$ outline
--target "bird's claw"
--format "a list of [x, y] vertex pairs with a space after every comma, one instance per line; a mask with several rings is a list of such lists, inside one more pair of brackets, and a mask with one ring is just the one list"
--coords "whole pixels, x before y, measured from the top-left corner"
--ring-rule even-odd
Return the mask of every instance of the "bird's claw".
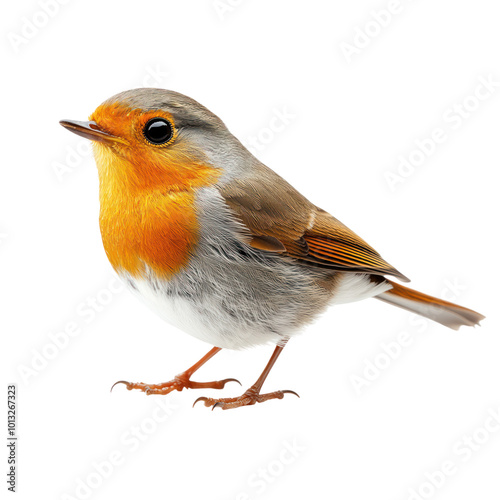
[[110, 390], [110, 392], [112, 392], [115, 386], [119, 384], [123, 384], [126, 386], [127, 390], [131, 390], [132, 387], [130, 386], [132, 385], [130, 382], [122, 380], [115, 382], [112, 386]]
[[288, 393], [300, 397], [295, 391], [289, 390], [283, 390], [265, 394], [258, 393], [250, 389], [242, 395], [238, 397], [228, 398], [222, 398], [218, 399], [205, 397], [198, 397], [193, 404], [193, 408], [200, 400], [207, 407], [212, 407], [212, 411], [217, 407], [223, 408], [223, 410], [246, 406], [264, 402], [273, 399], [281, 399]]
[[163, 395], [167, 394], [175, 390], [180, 391], [184, 389], [199, 389], [204, 388], [219, 389], [223, 389], [228, 382], [236, 382], [241, 385], [241, 384], [236, 378], [230, 378], [219, 381], [207, 382], [198, 382], [192, 381], [185, 375], [182, 374], [175, 377], [171, 381], [159, 384], [132, 383], [127, 381], [121, 380], [117, 382], [111, 387], [111, 392], [117, 384], [124, 384], [128, 390], [138, 389], [148, 395], [158, 394]]
[[298, 397], [299, 398], [300, 398], [299, 394], [292, 390], [282, 390], [281, 392], [284, 394], [289, 393], [294, 395]]
[[209, 406], [211, 405], [206, 403], [211, 398], [203, 397], [198, 397], [194, 402], [192, 406], [193, 407], [200, 401], [204, 401], [205, 403], [205, 406]]
[[236, 382], [241, 386], [242, 386], [241, 382], [237, 379], [233, 378], [229, 378], [221, 381], [221, 384], [223, 384], [223, 388], [228, 382]]

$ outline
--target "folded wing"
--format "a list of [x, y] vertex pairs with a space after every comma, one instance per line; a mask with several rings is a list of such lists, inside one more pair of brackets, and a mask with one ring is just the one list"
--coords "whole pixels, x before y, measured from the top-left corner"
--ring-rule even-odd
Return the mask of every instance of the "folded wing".
[[259, 165], [249, 175], [219, 186], [220, 192], [229, 207], [247, 229], [251, 244], [255, 248], [293, 258], [307, 265], [317, 266], [340, 271], [394, 276], [403, 281], [410, 281], [406, 277], [389, 264], [369, 245], [346, 226], [329, 214], [311, 203], [278, 175], [263, 165]]

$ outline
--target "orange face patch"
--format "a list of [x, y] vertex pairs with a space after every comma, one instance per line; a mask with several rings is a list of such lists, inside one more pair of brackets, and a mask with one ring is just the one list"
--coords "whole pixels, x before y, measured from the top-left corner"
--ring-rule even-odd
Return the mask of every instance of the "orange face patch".
[[[93, 143], [99, 173], [100, 191], [100, 226], [105, 251], [115, 270], [127, 272], [134, 276], [141, 276], [148, 266], [157, 275], [168, 278], [185, 266], [198, 241], [198, 227], [194, 204], [196, 188], [215, 184], [221, 172], [207, 162], [202, 151], [197, 151], [195, 145], [179, 139], [173, 118], [170, 114], [159, 110], [145, 112], [118, 104], [106, 104], [99, 107], [90, 117], [103, 130], [124, 140], [126, 144], [111, 144]], [[142, 130], [149, 119], [157, 117], [167, 119], [173, 125], [174, 135], [167, 145], [151, 145], [144, 136]]]
[[[112, 161], [103, 160], [102, 165], [117, 166], [120, 162], [120, 168], [113, 168], [111, 173], [122, 183], [127, 184], [130, 190], [139, 190], [169, 187], [172, 191], [200, 187], [214, 182], [219, 175], [218, 170], [209, 164], [204, 152], [190, 144], [184, 139], [179, 139], [174, 119], [171, 114], [161, 110], [145, 111], [129, 108], [121, 104], [114, 103], [100, 105], [90, 117], [103, 130], [124, 140], [126, 144], [116, 144], [111, 146], [96, 144], [96, 148], [104, 155], [109, 154]], [[143, 127], [150, 119], [159, 117], [168, 120], [172, 125], [174, 132], [172, 139], [168, 144], [154, 145], [147, 141], [143, 133]]]

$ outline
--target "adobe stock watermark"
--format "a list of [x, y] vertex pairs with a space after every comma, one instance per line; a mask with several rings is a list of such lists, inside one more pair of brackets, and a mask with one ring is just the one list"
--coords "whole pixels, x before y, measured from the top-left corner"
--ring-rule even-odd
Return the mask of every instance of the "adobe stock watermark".
[[298, 443], [296, 438], [291, 439], [287, 439], [283, 441], [281, 450], [276, 454], [274, 458], [250, 474], [247, 479], [245, 489], [237, 493], [234, 498], [236, 500], [250, 500], [256, 496], [261, 495], [283, 475], [292, 464], [295, 463], [306, 450], [306, 447]]
[[20, 18], [20, 28], [15, 32], [12, 31], [7, 34], [7, 38], [14, 53], [16, 54], [33, 39], [49, 24], [51, 20], [57, 16], [62, 6], [66, 5], [72, 0], [38, 0], [38, 9], [31, 14]]
[[[399, 332], [389, 340], [381, 343], [379, 351], [374, 355], [369, 358], [363, 358], [363, 365], [357, 372], [350, 375], [349, 380], [356, 393], [361, 395], [376, 382], [413, 346], [418, 336], [427, 330], [433, 322], [425, 317], [410, 313], [409, 318], [409, 323], [410, 329]], [[459, 279], [455, 277], [451, 280], [444, 280], [444, 286], [440, 294], [440, 298], [454, 303], [468, 287], [461, 283]]]
[[100, 289], [95, 293], [87, 297], [75, 306], [73, 319], [65, 323], [63, 327], [55, 331], [48, 333], [45, 342], [40, 347], [31, 349], [28, 363], [19, 363], [17, 370], [24, 384], [28, 385], [38, 378], [41, 373], [46, 370], [49, 365], [56, 360], [63, 351], [66, 350], [75, 338], [81, 335], [86, 327], [95, 321], [100, 314], [112, 305], [116, 296], [124, 290], [124, 286], [117, 277], [113, 277], [108, 282], [106, 287]]
[[244, 0], [213, 0], [212, 6], [218, 16], [219, 20], [223, 21], [227, 14], [231, 13], [235, 10], [242, 4]]
[[274, 108], [272, 110], [272, 116], [269, 120], [266, 126], [261, 128], [256, 134], [246, 137], [242, 142], [245, 147], [256, 157], [260, 151], [261, 152], [271, 143], [275, 140], [276, 136], [282, 133], [296, 117], [296, 115], [292, 113], [285, 106], [280, 109]]
[[[68, 177], [68, 176], [78, 170], [80, 166], [86, 163], [86, 160], [92, 156], [92, 142], [87, 139], [80, 139], [73, 145], [66, 145], [63, 158], [53, 161], [50, 166], [59, 183], [63, 183]], [[139, 83], [143, 88], [152, 88], [163, 87], [167, 81], [171, 78], [172, 74], [170, 71], [163, 68], [158, 64], [153, 65], [149, 65], [144, 68], [143, 75]]]
[[354, 33], [350, 41], [342, 41], [339, 45], [341, 51], [348, 64], [352, 63], [353, 57], [357, 56], [370, 46], [377, 37], [392, 24], [393, 20], [403, 12], [405, 8], [405, 4], [409, 4], [413, 0], [389, 0], [384, 8], [377, 10], [372, 10], [370, 14], [370, 19], [354, 28]]
[[406, 154], [398, 156], [396, 167], [386, 170], [383, 175], [391, 191], [395, 191], [397, 187], [403, 184], [434, 155], [440, 145], [448, 141], [454, 132], [458, 130], [476, 113], [483, 103], [494, 96], [500, 86], [500, 82], [493, 74], [486, 76], [478, 76], [474, 90], [459, 101], [448, 107], [444, 110], [441, 116], [442, 123], [435, 127], [423, 137], [414, 140], [415, 147]]
[[51, 163], [51, 168], [58, 181], [61, 183], [66, 179], [68, 174], [75, 172], [92, 154], [92, 141], [85, 139], [80, 139], [73, 145], [66, 145], [64, 159], [56, 160]]
[[474, 428], [472, 432], [465, 433], [452, 444], [450, 457], [444, 460], [437, 466], [423, 474], [424, 478], [418, 486], [408, 489], [409, 496], [407, 496], [407, 500], [427, 500], [436, 495], [463, 466], [471, 460], [500, 430], [500, 406], [488, 409], [487, 414], [480, 425]]
[[63, 493], [59, 496], [61, 500], [86, 500], [92, 497], [95, 492], [114, 474], [116, 470], [126, 464], [132, 454], [134, 453], [173, 415], [178, 406], [172, 402], [170, 395], [169, 398], [154, 398], [155, 407], [149, 416], [142, 419], [137, 425], [133, 425], [120, 434], [118, 445], [98, 460], [92, 461], [87, 471], [74, 480], [75, 485], [70, 493]]

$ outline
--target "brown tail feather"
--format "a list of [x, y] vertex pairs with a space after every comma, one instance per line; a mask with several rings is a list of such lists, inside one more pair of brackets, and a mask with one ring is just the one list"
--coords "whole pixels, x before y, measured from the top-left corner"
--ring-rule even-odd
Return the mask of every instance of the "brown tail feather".
[[389, 280], [385, 280], [391, 284], [393, 288], [376, 296], [375, 298], [415, 313], [419, 314], [453, 329], [458, 330], [460, 326], [473, 326], [479, 323], [485, 317], [474, 311], [440, 299], [424, 294], [393, 282]]

